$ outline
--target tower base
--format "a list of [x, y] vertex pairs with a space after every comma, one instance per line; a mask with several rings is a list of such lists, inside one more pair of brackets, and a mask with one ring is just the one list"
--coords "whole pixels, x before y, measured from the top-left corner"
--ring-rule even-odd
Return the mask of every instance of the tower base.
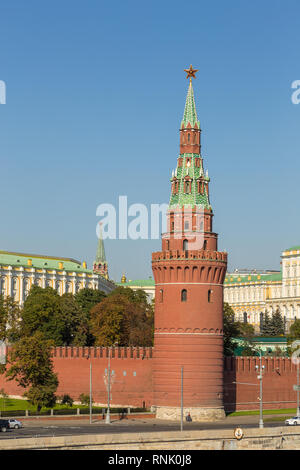
[[[189, 413], [193, 421], [200, 422], [211, 422], [220, 420], [225, 419], [225, 412], [223, 407], [213, 407], [209, 408], [193, 407], [183, 407], [183, 418], [185, 422], [186, 417]], [[159, 419], [178, 421], [182, 420], [181, 419], [181, 407], [174, 407], [156, 406], [156, 418]]]

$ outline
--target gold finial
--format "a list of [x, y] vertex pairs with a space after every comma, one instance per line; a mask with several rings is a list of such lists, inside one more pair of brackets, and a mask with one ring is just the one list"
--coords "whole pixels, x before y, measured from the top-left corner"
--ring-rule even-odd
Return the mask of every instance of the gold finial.
[[191, 80], [191, 78], [196, 78], [195, 73], [198, 72], [198, 69], [193, 69], [192, 65], [191, 64], [189, 69], [185, 69], [183, 70], [187, 73], [187, 77], [185, 78], [190, 78], [190, 82]]
[[121, 280], [121, 283], [126, 283], [127, 281], [125, 274], [123, 273]]

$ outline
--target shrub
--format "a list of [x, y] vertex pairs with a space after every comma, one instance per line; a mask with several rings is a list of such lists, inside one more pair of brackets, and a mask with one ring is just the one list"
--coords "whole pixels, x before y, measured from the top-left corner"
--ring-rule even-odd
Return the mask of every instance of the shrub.
[[90, 403], [90, 396], [87, 394], [81, 393], [79, 397], [79, 400], [82, 405], [89, 405]]
[[64, 405], [71, 406], [72, 408], [73, 404], [73, 399], [69, 396], [71, 395], [65, 394], [60, 398], [60, 401], [63, 406]]

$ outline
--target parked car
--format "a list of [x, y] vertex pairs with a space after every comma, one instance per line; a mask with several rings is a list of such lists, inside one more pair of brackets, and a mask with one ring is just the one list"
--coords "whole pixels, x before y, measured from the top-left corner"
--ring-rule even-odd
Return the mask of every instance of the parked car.
[[0, 430], [1, 432], [5, 432], [10, 428], [9, 423], [9, 421], [4, 419], [0, 419]]
[[285, 420], [285, 424], [288, 425], [300, 425], [300, 417], [294, 416], [296, 417], [290, 418]]
[[23, 427], [23, 426], [22, 422], [19, 421], [15, 419], [8, 419], [10, 429], [11, 428], [18, 429]]

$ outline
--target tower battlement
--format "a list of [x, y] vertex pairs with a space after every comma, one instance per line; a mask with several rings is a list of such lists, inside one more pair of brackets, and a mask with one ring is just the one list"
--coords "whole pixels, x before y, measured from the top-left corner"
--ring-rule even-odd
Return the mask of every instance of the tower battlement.
[[219, 261], [227, 263], [227, 252], [220, 252], [209, 250], [173, 250], [171, 251], [164, 251], [156, 252], [152, 253], [152, 262], [167, 260], [200, 260], [215, 261]]

